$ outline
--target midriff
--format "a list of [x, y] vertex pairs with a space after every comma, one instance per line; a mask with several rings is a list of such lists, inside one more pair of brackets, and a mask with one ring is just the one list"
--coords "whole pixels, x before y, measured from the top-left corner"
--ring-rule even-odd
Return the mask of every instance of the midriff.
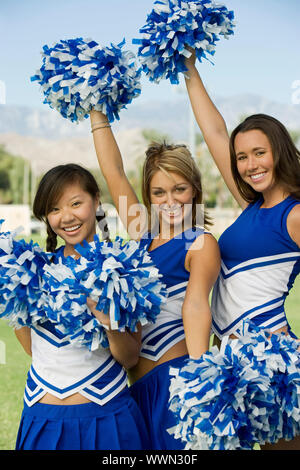
[[179, 342], [170, 348], [158, 361], [153, 361], [144, 357], [140, 357], [137, 365], [132, 368], [128, 371], [128, 375], [130, 384], [132, 384], [138, 380], [157, 366], [168, 361], [188, 354], [188, 350], [187, 349], [185, 340], [184, 339]]
[[60, 399], [49, 393], [46, 393], [39, 401], [39, 403], [41, 403], [53, 405], [73, 405], [89, 403], [91, 400], [88, 399], [79, 393], [76, 393], [67, 397], [63, 399]]

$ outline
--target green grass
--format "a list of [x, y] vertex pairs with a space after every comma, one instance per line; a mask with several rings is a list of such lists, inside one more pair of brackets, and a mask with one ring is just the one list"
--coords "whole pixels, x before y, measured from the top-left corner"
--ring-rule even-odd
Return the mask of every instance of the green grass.
[[[25, 353], [17, 340], [13, 331], [3, 320], [0, 320], [0, 450], [9, 450], [14, 449], [19, 422], [23, 404], [23, 394], [26, 381], [27, 372], [30, 366], [30, 357]], [[291, 293], [286, 300], [286, 309], [289, 321], [294, 332], [300, 337], [300, 276], [299, 276]], [[3, 344], [5, 347], [5, 362], [3, 359]]]
[[[30, 365], [31, 359], [24, 351], [18, 341], [12, 329], [2, 320], [0, 320], [0, 345], [2, 350], [0, 365], [0, 450], [7, 450], [14, 449], [18, 426], [23, 405], [23, 394], [26, 381], [26, 376]], [[5, 354], [3, 359], [3, 343], [5, 346]], [[3, 365], [1, 362], [5, 362]]]

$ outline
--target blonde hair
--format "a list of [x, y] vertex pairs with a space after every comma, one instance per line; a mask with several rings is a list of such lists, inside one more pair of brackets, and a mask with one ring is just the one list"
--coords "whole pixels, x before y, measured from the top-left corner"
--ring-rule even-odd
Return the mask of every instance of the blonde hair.
[[[146, 157], [143, 168], [142, 194], [143, 202], [147, 210], [149, 223], [148, 230], [151, 230], [151, 207], [150, 184], [152, 179], [156, 172], [160, 170], [166, 174], [170, 172], [178, 173], [188, 181], [193, 187], [195, 194], [192, 205], [192, 226], [196, 226], [197, 214], [197, 205], [203, 203], [203, 195], [201, 177], [200, 172], [189, 150], [184, 144], [180, 145], [169, 145], [165, 143], [159, 143], [153, 142], [146, 151]], [[203, 209], [202, 219], [205, 226], [212, 225], [211, 220]]]

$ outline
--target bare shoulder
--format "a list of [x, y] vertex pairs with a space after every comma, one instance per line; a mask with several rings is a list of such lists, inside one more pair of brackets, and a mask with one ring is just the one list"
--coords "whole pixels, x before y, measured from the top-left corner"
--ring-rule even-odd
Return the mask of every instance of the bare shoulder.
[[287, 219], [287, 228], [289, 233], [291, 237], [300, 248], [300, 203], [293, 207], [293, 208], [290, 212]]
[[212, 263], [212, 265], [214, 261], [219, 264], [220, 256], [219, 246], [216, 238], [212, 234], [208, 233], [204, 233], [199, 235], [195, 241], [191, 245], [187, 253], [185, 264], [186, 269], [189, 271], [192, 260], [200, 261], [206, 264], [206, 261]]

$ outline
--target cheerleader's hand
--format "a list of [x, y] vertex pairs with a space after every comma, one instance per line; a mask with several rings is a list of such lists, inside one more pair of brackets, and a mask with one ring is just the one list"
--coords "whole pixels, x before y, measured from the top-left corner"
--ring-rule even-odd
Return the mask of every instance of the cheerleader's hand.
[[191, 47], [186, 45], [185, 48], [191, 52], [192, 53], [190, 57], [189, 58], [185, 58], [185, 64], [188, 69], [189, 69], [195, 66], [196, 60], [196, 58], [195, 49], [191, 48]]
[[101, 324], [106, 330], [110, 330], [111, 328], [110, 320], [109, 315], [105, 314], [102, 310], [100, 311], [96, 309], [96, 307], [97, 303], [90, 298], [87, 298], [87, 304], [92, 313], [98, 320]]

